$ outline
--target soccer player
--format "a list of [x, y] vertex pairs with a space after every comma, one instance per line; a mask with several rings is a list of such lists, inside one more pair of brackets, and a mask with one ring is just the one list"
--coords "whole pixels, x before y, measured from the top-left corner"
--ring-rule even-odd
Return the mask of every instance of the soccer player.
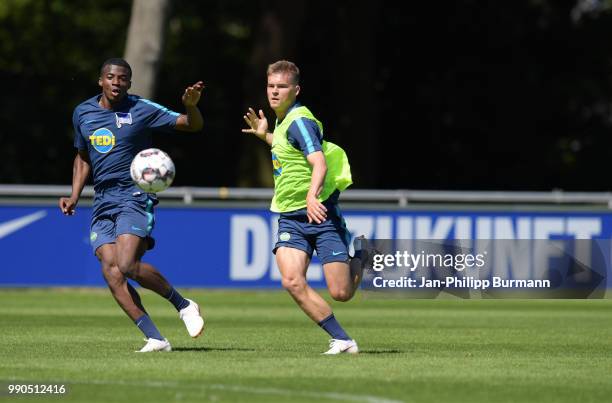
[[357, 244], [354, 259], [349, 258], [348, 247], [350, 236], [338, 206], [339, 193], [352, 183], [350, 169], [346, 155], [340, 147], [323, 140], [323, 126], [306, 107], [296, 101], [300, 91], [298, 66], [291, 62], [282, 60], [270, 65], [267, 71], [267, 96], [269, 104], [277, 116], [273, 133], [268, 132], [268, 122], [262, 110], [257, 114], [251, 107], [243, 118], [249, 127], [241, 131], [256, 136], [271, 146], [275, 188], [270, 210], [280, 213], [278, 239], [274, 251], [282, 279], [282, 284], [302, 310], [331, 336], [329, 351], [324, 354], [358, 353], [358, 346], [337, 321], [329, 305], [306, 281], [306, 274], [314, 249], [322, 262], [326, 281], [331, 297], [338, 301], [349, 301], [357, 289], [362, 276], [361, 249]]
[[141, 260], [146, 250], [154, 248], [154, 239], [150, 236], [154, 225], [153, 206], [158, 203], [155, 195], [142, 192], [133, 184], [130, 174], [130, 165], [133, 158], [139, 151], [151, 147], [151, 130], [174, 130], [192, 132], [202, 130], [203, 118], [197, 106], [204, 84], [200, 81], [187, 88], [181, 98], [187, 113], [179, 114], [149, 100], [127, 93], [131, 85], [132, 71], [130, 66], [124, 59], [114, 58], [103, 62], [98, 83], [103, 92], [78, 105], [73, 112], [73, 123], [75, 135], [74, 144], [77, 151], [73, 165], [72, 196], [59, 198], [59, 206], [64, 215], [73, 215], [84, 186], [92, 169], [95, 194], [91, 225], [90, 242], [96, 256], [100, 261], [103, 275], [115, 300], [146, 337], [146, 345], [138, 352], [171, 351], [171, 345], [160, 333], [143, 306], [136, 290], [126, 279], [132, 280], [169, 300], [177, 310], [191, 337], [196, 338], [203, 332], [204, 324], [198, 304], [184, 297], [172, 287], [157, 269]]

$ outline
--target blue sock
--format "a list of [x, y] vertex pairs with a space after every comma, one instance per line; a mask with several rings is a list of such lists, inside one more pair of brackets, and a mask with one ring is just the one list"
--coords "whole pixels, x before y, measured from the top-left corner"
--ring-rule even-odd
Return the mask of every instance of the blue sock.
[[338, 322], [335, 317], [332, 312], [332, 314], [318, 323], [318, 325], [326, 331], [333, 339], [346, 340], [351, 340], [351, 339]]
[[173, 304], [177, 311], [179, 311], [184, 308], [188, 306], [190, 303], [186, 299], [182, 297], [180, 293], [173, 288], [171, 288], [170, 292], [164, 297], [167, 299]]
[[157, 328], [148, 315], [145, 314], [136, 320], [135, 323], [137, 326], [143, 333], [147, 338], [151, 338], [159, 340], [163, 340], [164, 339]]

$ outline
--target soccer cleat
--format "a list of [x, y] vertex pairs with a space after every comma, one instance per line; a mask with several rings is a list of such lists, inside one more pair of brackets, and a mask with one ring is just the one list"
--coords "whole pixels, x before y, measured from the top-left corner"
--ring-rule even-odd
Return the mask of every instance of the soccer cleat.
[[374, 255], [382, 253], [376, 249], [363, 234], [354, 239], [353, 245], [355, 252], [360, 251], [361, 269], [363, 269], [368, 266], [371, 265]]
[[170, 344], [167, 339], [161, 340], [150, 338], [144, 340], [147, 342], [143, 348], [135, 352], [156, 352], [160, 351], [165, 352], [170, 352], [172, 349]]
[[374, 255], [379, 253], [370, 243], [363, 234], [354, 239], [353, 245], [354, 249], [354, 254], [349, 263], [350, 273], [354, 283], [355, 290], [363, 280], [363, 274], [366, 267], [371, 267]]
[[360, 351], [359, 350], [357, 344], [354, 340], [347, 340], [331, 339], [329, 345], [330, 349], [326, 352], [322, 354], [329, 355], [335, 355], [343, 353], [356, 354]]
[[203, 332], [204, 328], [204, 320], [200, 314], [199, 305], [195, 302], [191, 300], [187, 299], [189, 301], [189, 305], [179, 311], [179, 316], [184, 322], [186, 327], [189, 334], [192, 338], [196, 338]]

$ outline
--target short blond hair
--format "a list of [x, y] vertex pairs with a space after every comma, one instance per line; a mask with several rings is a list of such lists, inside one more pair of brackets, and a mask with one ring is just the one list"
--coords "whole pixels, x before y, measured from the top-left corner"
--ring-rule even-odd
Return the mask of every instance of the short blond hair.
[[298, 85], [300, 78], [300, 73], [299, 69], [296, 64], [290, 61], [285, 60], [281, 60], [276, 62], [269, 65], [267, 71], [267, 77], [273, 74], [284, 73], [289, 74], [294, 85]]

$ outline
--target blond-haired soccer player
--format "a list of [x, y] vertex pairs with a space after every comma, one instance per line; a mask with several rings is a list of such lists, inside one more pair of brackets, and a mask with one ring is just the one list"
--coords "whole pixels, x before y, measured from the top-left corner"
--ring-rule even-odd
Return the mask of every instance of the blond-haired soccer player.
[[338, 195], [352, 183], [350, 169], [346, 155], [340, 147], [323, 140], [323, 127], [309, 109], [296, 101], [300, 91], [298, 67], [292, 62], [281, 60], [269, 66], [267, 72], [267, 96], [269, 104], [277, 116], [273, 133], [268, 132], [268, 122], [262, 110], [257, 113], [250, 107], [244, 118], [248, 128], [241, 131], [257, 136], [271, 146], [275, 190], [271, 210], [280, 214], [279, 220], [278, 239], [274, 249], [281, 274], [283, 286], [305, 313], [331, 336], [330, 347], [325, 354], [358, 353], [358, 346], [337, 321], [329, 305], [306, 281], [306, 274], [314, 249], [322, 262], [326, 281], [331, 297], [338, 301], [348, 301], [353, 297], [361, 279], [360, 249], [356, 251], [355, 259], [351, 259], [348, 252], [350, 237], [338, 205]]

